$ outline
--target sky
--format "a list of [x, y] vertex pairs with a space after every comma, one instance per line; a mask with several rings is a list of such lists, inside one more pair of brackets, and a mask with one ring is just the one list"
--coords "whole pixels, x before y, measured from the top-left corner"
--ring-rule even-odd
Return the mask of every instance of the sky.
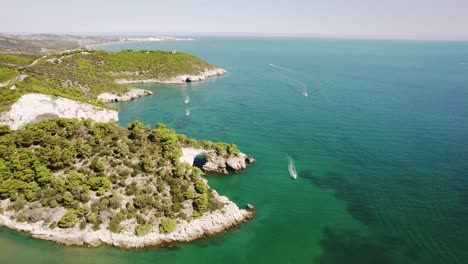
[[48, 33], [126, 35], [234, 35], [337, 37], [408, 39], [468, 40], [468, 0], [280, 0], [152, 0], [0, 0], [0, 33]]

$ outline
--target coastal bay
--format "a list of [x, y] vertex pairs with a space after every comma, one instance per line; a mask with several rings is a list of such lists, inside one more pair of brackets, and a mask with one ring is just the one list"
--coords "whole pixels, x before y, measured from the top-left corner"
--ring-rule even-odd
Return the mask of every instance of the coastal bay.
[[[0, 254], [11, 263], [23, 263], [35, 260], [40, 263], [62, 263], [65, 257], [69, 263], [363, 263], [371, 261], [378, 263], [463, 263], [467, 261], [465, 224], [467, 220], [465, 162], [468, 129], [466, 122], [467, 91], [466, 43], [391, 41], [255, 38], [202, 38], [198, 41], [170, 43], [136, 43], [106, 46], [106, 50], [141, 49], [178, 50], [194, 54], [226, 69], [230, 74], [198, 83], [168, 84], [138, 84], [138, 88], [153, 91], [154, 95], [115, 104], [119, 109], [119, 123], [122, 127], [136, 119], [150, 126], [160, 122], [192, 138], [234, 142], [242, 152], [258, 159], [257, 163], [244, 171], [224, 177], [206, 174], [209, 186], [238, 205], [253, 204], [256, 208], [255, 218], [238, 228], [211, 238], [176, 244], [168, 248], [154, 248], [138, 251], [127, 251], [104, 247], [92, 249], [62, 246], [5, 229], [0, 229]], [[292, 180], [288, 172], [288, 156], [294, 160], [298, 174], [298, 180]]]

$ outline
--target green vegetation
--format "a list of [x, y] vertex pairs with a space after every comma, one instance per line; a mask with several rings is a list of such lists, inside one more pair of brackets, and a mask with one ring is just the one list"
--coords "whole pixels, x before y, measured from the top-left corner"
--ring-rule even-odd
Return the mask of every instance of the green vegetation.
[[35, 65], [29, 66], [38, 56], [22, 54], [0, 54], [0, 79], [7, 78], [12, 75], [12, 71], [17, 74], [23, 74], [29, 76], [22, 81], [16, 83], [17, 90], [11, 90], [6, 87], [0, 89], [0, 111], [4, 111], [23, 94], [34, 92], [63, 97], [96, 105], [107, 108], [111, 107], [97, 100], [99, 94], [106, 92], [112, 92], [120, 95], [130, 90], [130, 86], [116, 83], [115, 79], [130, 79], [134, 80], [151, 79], [166, 80], [182, 74], [198, 74], [206, 69], [212, 69], [214, 66], [192, 55], [180, 52], [175, 53], [164, 51], [131, 51], [127, 50], [115, 53], [103, 51], [92, 51], [83, 49], [54, 55], [49, 55], [45, 58], [39, 60]]
[[[5, 126], [0, 126], [0, 198], [9, 201], [8, 209], [15, 212], [16, 220], [33, 222], [42, 220], [48, 225], [61, 228], [75, 227], [99, 229], [106, 228], [112, 232], [118, 233], [127, 228], [121, 223], [134, 218], [138, 224], [132, 231], [141, 236], [149, 232], [158, 220], [162, 218], [160, 228], [161, 232], [171, 232], [175, 227], [177, 218], [185, 219], [199, 216], [206, 212], [221, 209], [224, 205], [215, 198], [213, 192], [202, 179], [200, 169], [178, 161], [183, 147], [210, 146], [225, 153], [239, 151], [228, 144], [194, 140], [181, 135], [161, 124], [152, 129], [136, 121], [123, 128], [111, 123], [94, 123], [89, 120], [51, 118], [34, 124], [29, 124], [18, 130], [11, 131]], [[60, 208], [62, 215], [52, 217]], [[36, 217], [37, 211], [45, 213]], [[193, 215], [186, 215], [193, 210]], [[63, 207], [67, 211], [63, 215]]]
[[18, 75], [16, 71], [9, 68], [4, 67], [0, 67], [0, 83], [3, 83], [12, 79]]
[[163, 218], [161, 221], [159, 229], [160, 229], [160, 232], [165, 233], [171, 233], [175, 228], [177, 223], [176, 220], [169, 218]]
[[0, 64], [1, 66], [15, 68], [24, 67], [30, 64], [35, 60], [41, 57], [38, 57], [40, 56], [25, 54], [4, 54], [0, 53]]

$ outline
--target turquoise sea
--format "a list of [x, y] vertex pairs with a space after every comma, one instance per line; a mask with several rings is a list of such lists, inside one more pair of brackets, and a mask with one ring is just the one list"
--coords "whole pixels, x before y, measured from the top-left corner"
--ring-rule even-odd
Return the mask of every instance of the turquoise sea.
[[[251, 202], [257, 209], [256, 217], [239, 228], [215, 237], [173, 247], [130, 251], [108, 248], [86, 249], [60, 246], [0, 228], [0, 263], [304, 263], [468, 263], [468, 43], [454, 42], [249, 38], [216, 38], [202, 37], [194, 41], [180, 42], [146, 42], [108, 45], [100, 48], [115, 51], [125, 49], [162, 49], [189, 52], [228, 70], [229, 74], [200, 83], [177, 85], [140, 85], [154, 91], [154, 95], [118, 105], [121, 109], [120, 122], [122, 126], [136, 119], [153, 126], [160, 121], [193, 138], [236, 143], [241, 150], [257, 159], [257, 163], [244, 172], [228, 176], [207, 175], [210, 186], [242, 206]], [[295, 181], [288, 174], [288, 157], [294, 160], [299, 176]]]

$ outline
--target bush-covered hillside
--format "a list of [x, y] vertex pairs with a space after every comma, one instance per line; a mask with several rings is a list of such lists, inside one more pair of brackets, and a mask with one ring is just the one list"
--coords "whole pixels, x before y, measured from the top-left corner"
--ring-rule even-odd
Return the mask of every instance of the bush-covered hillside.
[[184, 74], [198, 74], [206, 69], [211, 69], [216, 67], [192, 55], [179, 52], [174, 53], [165, 51], [123, 51], [115, 53], [103, 51], [78, 50], [57, 55], [50, 55], [39, 60], [36, 64], [29, 66], [37, 57], [33, 55], [9, 54], [0, 54], [0, 68], [5, 68], [6, 79], [11, 75], [11, 71], [29, 76], [22, 81], [15, 83], [17, 90], [12, 90], [7, 87], [0, 88], [0, 111], [4, 111], [23, 94], [33, 92], [58, 96], [89, 103], [104, 107], [110, 107], [96, 100], [98, 95], [105, 92], [112, 92], [120, 95], [130, 90], [130, 86], [116, 83], [115, 80], [123, 78], [132, 80], [151, 79], [166, 80]]
[[111, 123], [94, 123], [89, 120], [65, 119], [54, 118], [28, 125], [16, 131], [10, 131], [7, 126], [0, 126], [0, 200], [0, 213], [11, 213], [16, 221], [36, 222], [43, 221], [51, 228], [69, 228], [74, 227], [99, 229], [104, 228], [116, 233], [130, 229], [138, 235], [145, 235], [155, 226], [162, 232], [170, 232], [176, 227], [176, 219], [196, 218], [205, 212], [222, 208], [224, 205], [214, 198], [213, 192], [202, 179], [200, 169], [179, 161], [182, 146], [191, 146], [215, 149], [220, 154], [239, 153], [235, 145], [190, 139], [161, 124], [152, 129], [136, 121], [123, 128]]

